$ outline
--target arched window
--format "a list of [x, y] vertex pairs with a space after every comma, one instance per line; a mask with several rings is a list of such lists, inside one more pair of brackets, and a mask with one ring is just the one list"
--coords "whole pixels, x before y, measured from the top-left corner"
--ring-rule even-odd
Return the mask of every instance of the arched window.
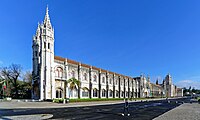
[[59, 92], [60, 91], [56, 90], [56, 98], [59, 98]]
[[82, 97], [88, 97], [89, 95], [89, 93], [88, 88], [84, 87], [82, 90]]
[[63, 72], [62, 68], [59, 68], [59, 77], [63, 77]]
[[128, 84], [127, 79], [125, 82], [125, 86], [129, 85]]
[[56, 98], [62, 98], [63, 96], [63, 90], [61, 89], [57, 89], [56, 92]]
[[98, 92], [97, 94], [98, 91], [95, 87], [93, 90], [93, 97], [98, 97]]
[[110, 77], [109, 82], [109, 84], [112, 84], [112, 79]]
[[71, 76], [75, 78], [75, 72], [73, 70], [71, 73]]
[[116, 93], [116, 97], [119, 97], [119, 91], [116, 90], [115, 93]]
[[125, 92], [121, 91], [121, 97], [124, 97], [124, 93]]
[[86, 82], [87, 80], [87, 75], [88, 74], [84, 73], [83, 78]]
[[93, 81], [96, 82], [97, 82], [97, 76], [95, 74], [93, 77]]
[[129, 81], [129, 87], [132, 87], [132, 81]]
[[74, 93], [74, 97], [78, 97], [78, 89], [76, 87], [73, 91]]
[[126, 92], [126, 97], [128, 97], [128, 92], [126, 90], [125, 94]]
[[63, 72], [62, 68], [58, 67], [55, 71], [55, 76], [58, 77], [63, 77]]
[[48, 43], [48, 49], [50, 49], [50, 43]]
[[106, 97], [106, 90], [104, 89], [102, 89], [102, 97]]
[[69, 89], [71, 88], [68, 88], [70, 92], [69, 94], [71, 98], [76, 98], [78, 95], [78, 89], [76, 88], [72, 90]]
[[113, 96], [113, 92], [110, 88], [109, 93], [109, 97], [112, 97]]
[[124, 80], [121, 80], [121, 84], [122, 86], [124, 82], [122, 81]]
[[102, 83], [105, 83], [105, 77], [102, 77]]
[[116, 80], [115, 83], [115, 85], [118, 85], [118, 80]]
[[55, 72], [55, 76], [58, 77], [59, 76], [59, 72], [56, 68]]

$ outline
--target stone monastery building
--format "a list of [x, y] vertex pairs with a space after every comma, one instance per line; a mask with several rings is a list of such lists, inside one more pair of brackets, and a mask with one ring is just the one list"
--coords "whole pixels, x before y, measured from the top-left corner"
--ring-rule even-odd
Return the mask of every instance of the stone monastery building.
[[[54, 55], [54, 29], [51, 24], [47, 8], [45, 17], [43, 23], [38, 25], [36, 33], [33, 39], [32, 47], [33, 55], [33, 79], [32, 83], [33, 87], [32, 94], [33, 99], [37, 99], [44, 100], [56, 98], [64, 98], [65, 95], [67, 99], [68, 98], [127, 98], [150, 97], [172, 97], [177, 96], [177, 88], [172, 83], [172, 77], [168, 74], [164, 80], [162, 84], [157, 84], [150, 83], [150, 78], [142, 75], [139, 77], [135, 77], [135, 78], [106, 70], [72, 60]], [[75, 78], [81, 82], [80, 86], [70, 91], [69, 86], [63, 87], [66, 80], [71, 78]], [[182, 89], [178, 91], [180, 91], [179, 95], [181, 96]], [[66, 90], [66, 94], [64, 94], [64, 90]]]

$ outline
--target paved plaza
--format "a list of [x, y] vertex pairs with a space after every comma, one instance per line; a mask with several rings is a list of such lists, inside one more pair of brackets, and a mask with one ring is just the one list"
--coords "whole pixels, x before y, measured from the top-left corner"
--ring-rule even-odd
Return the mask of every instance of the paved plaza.
[[[64, 104], [60, 103], [46, 102], [31, 102], [31, 100], [14, 100], [11, 102], [0, 102], [0, 104], [1, 108], [5, 109], [9, 109], [26, 108], [54, 108], [71, 107], [76, 107], [89, 106], [104, 105], [117, 104], [121, 104], [125, 102], [123, 100], [115, 101], [100, 101], [84, 102], [78, 102], [78, 103], [76, 102]], [[160, 98], [158, 99], [148, 99], [148, 101], [165, 100], [165, 98]], [[141, 102], [141, 100], [138, 100], [134, 101], [129, 101], [130, 103], [133, 102]]]
[[22, 119], [24, 120], [55, 119], [86, 119], [90, 120], [103, 119], [111, 119], [111, 118], [115, 120], [122, 119], [147, 120], [176, 120], [196, 120], [199, 118], [200, 108], [200, 104], [196, 103], [189, 104], [190, 100], [185, 98], [180, 98], [178, 99], [170, 99], [170, 102], [164, 99], [148, 101], [133, 101], [129, 103], [130, 109], [130, 116], [122, 116], [124, 103], [121, 101], [106, 101], [90, 102], [86, 102], [72, 103], [62, 104], [47, 102], [21, 102], [17, 101], [7, 102], [0, 102], [0, 119], [11, 120], [9, 119], [20, 120]]
[[186, 104], [183, 104], [180, 106], [167, 112], [160, 116], [154, 119], [155, 120], [200, 120], [200, 104], [196, 103], [191, 103], [193, 104], [188, 103], [184, 103]]

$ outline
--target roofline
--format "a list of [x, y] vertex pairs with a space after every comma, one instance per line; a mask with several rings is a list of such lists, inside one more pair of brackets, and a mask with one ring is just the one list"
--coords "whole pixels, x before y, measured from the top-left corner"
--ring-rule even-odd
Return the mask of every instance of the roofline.
[[126, 78], [135, 79], [133, 78], [128, 76], [113, 72], [103, 69], [95, 67], [96, 66], [93, 66], [79, 62], [77, 62], [77, 61], [66, 58], [65, 58], [58, 56], [54, 56], [54, 60], [56, 60], [64, 62], [66, 61], [68, 63], [82, 66], [88, 68], [94, 69], [99, 71], [111, 74], [116, 74], [114, 75], [120, 76]]

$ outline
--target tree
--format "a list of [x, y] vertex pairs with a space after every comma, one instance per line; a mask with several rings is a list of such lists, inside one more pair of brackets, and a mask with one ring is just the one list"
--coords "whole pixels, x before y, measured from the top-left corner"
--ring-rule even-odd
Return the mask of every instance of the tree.
[[32, 79], [32, 73], [30, 71], [26, 71], [24, 75], [23, 76], [23, 81], [27, 83], [30, 83], [31, 85]]
[[185, 86], [183, 89], [183, 92], [184, 94], [189, 91], [187, 89]]
[[21, 85], [20, 86], [23, 96], [23, 98], [31, 98], [32, 83], [32, 73], [30, 71], [26, 71], [24, 75], [23, 76], [23, 81]]
[[5, 67], [1, 69], [1, 73], [2, 77], [12, 84], [12, 89], [11, 89], [13, 97], [16, 98], [18, 97], [18, 91], [19, 85], [17, 81], [20, 76], [22, 68], [20, 65], [16, 64], [13, 64], [8, 67]]
[[191, 91], [193, 92], [191, 93], [196, 93], [195, 87], [193, 87]]
[[156, 85], [158, 85], [158, 78], [156, 81]]
[[191, 85], [188, 90], [190, 93], [191, 89]]
[[[64, 96], [66, 99], [66, 88], [67, 84], [69, 84], [70, 94], [72, 93], [70, 92], [76, 88], [78, 89], [80, 86], [80, 81], [73, 77], [74, 78], [71, 78], [65, 82], [64, 89]], [[69, 95], [69, 97], [70, 97], [70, 96]]]

